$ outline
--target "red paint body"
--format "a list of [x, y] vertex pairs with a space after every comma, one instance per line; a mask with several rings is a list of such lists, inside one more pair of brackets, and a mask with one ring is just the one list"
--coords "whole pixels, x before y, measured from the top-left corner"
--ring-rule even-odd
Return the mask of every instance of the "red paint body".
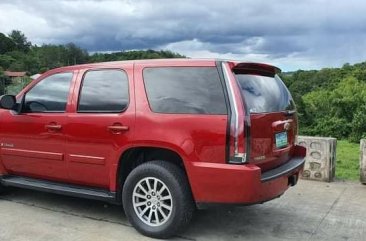
[[[296, 154], [294, 142], [297, 131], [297, 119], [293, 118], [294, 125], [289, 131], [289, 147], [276, 151], [273, 146], [273, 134], [286, 118], [278, 113], [252, 115], [250, 163], [237, 165], [227, 163], [225, 153], [228, 115], [178, 114], [169, 114], [153, 113], [150, 109], [144, 86], [142, 70], [146, 67], [179, 66], [216, 66], [216, 60], [196, 60], [180, 59], [178, 60], [154, 60], [115, 62], [64, 67], [47, 72], [24, 89], [18, 96], [19, 98], [43, 78], [59, 72], [70, 72], [74, 73], [65, 113], [27, 113], [17, 114], [8, 110], [0, 110], [0, 140], [4, 144], [1, 148], [0, 175], [10, 174], [108, 189], [113, 192], [117, 190], [118, 167], [121, 155], [130, 148], [139, 147], [156, 147], [168, 149], [178, 154], [183, 161], [195, 202], [232, 203], [255, 203], [265, 201], [281, 195], [288, 187], [288, 176], [300, 174], [301, 167], [286, 175], [267, 182], [260, 182], [261, 172], [278, 166], [287, 161]], [[129, 81], [129, 106], [125, 112], [116, 114], [81, 114], [76, 112], [81, 80], [86, 70], [103, 68], [122, 69], [127, 73]], [[112, 126], [126, 126], [129, 130], [114, 131], [108, 128]], [[45, 125], [62, 125], [60, 130], [46, 129]], [[243, 136], [238, 140], [242, 150], [247, 137]], [[241, 109], [240, 114], [244, 115], [240, 97], [236, 96]], [[257, 156], [267, 156], [263, 159], [256, 161]], [[102, 93], [100, 98], [109, 98]], [[236, 64], [230, 62], [231, 67]]]

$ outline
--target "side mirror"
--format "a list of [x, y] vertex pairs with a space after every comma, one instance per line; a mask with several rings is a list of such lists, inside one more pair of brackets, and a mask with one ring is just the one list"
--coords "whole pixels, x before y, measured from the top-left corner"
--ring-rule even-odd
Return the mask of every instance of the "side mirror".
[[10, 109], [8, 110], [14, 109], [14, 108], [16, 105], [16, 100], [15, 96], [11, 95], [4, 95], [0, 96], [0, 108], [5, 109]]

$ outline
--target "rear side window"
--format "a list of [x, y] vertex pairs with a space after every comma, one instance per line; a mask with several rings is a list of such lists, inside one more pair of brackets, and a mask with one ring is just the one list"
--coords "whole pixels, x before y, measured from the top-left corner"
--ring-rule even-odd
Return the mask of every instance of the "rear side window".
[[122, 112], [127, 108], [129, 101], [128, 82], [128, 78], [125, 72], [121, 70], [111, 70], [100, 70], [88, 71], [84, 76], [80, 93], [79, 97], [78, 112]]
[[214, 67], [160, 67], [158, 68], [145, 68], [143, 72], [145, 87], [150, 106], [153, 112], [164, 113], [176, 113], [199, 114], [225, 114], [227, 113], [223, 89], [219, 77], [217, 69]]
[[273, 77], [262, 76], [258, 75], [240, 74], [235, 74], [241, 88], [242, 95], [244, 96], [245, 102], [247, 107], [251, 113], [255, 113], [276, 112], [288, 110], [294, 110], [295, 108], [291, 95], [287, 88], [279, 77], [276, 75]]
[[24, 101], [24, 112], [38, 113], [41, 112], [65, 112], [68, 97], [72, 78], [73, 74], [69, 72], [65, 73], [58, 73], [45, 78], [35, 85], [30, 91], [26, 93]]

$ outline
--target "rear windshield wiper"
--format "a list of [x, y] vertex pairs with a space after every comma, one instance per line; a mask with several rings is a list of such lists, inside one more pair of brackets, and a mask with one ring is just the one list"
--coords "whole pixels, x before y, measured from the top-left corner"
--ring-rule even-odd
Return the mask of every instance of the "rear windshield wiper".
[[292, 116], [297, 112], [294, 110], [286, 110], [285, 112], [284, 110], [284, 115], [287, 116]]

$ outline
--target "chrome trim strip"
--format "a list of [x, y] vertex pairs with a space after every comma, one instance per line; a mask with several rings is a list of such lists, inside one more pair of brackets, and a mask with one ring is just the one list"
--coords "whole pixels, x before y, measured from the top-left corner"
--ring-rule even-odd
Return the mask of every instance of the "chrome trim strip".
[[69, 161], [75, 163], [89, 164], [100, 165], [105, 165], [105, 158], [103, 157], [91, 156], [81, 155], [73, 154], [69, 154]]
[[40, 151], [28, 150], [12, 148], [2, 148], [1, 151], [3, 156], [13, 156], [30, 158], [43, 159], [59, 161], [64, 161], [64, 154], [62, 153], [48, 152]]

